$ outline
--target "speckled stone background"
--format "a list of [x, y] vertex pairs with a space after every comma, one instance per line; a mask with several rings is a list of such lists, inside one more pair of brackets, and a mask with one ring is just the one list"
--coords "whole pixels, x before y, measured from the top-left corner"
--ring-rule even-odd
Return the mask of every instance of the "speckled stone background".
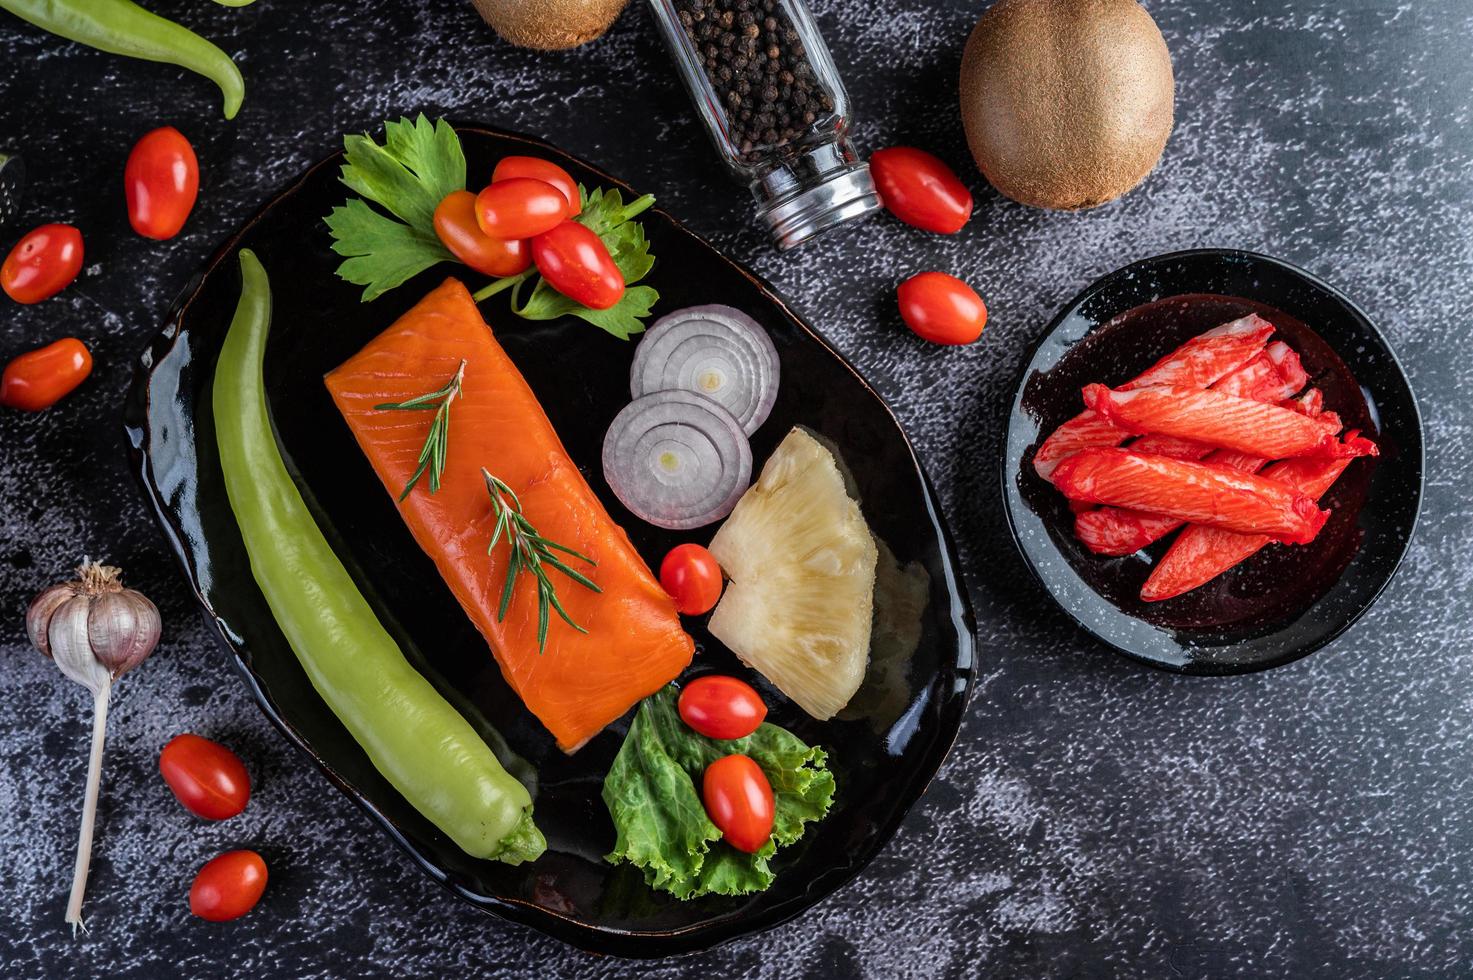
[[[1473, 304], [1473, 13], [1467, 0], [1150, 0], [1177, 68], [1177, 124], [1160, 169], [1126, 199], [1083, 215], [1044, 213], [1001, 200], [968, 163], [953, 95], [962, 44], [983, 0], [813, 1], [854, 100], [861, 146], [914, 141], [948, 158], [975, 189], [977, 214], [959, 237], [935, 238], [883, 218], [794, 254], [777, 255], [751, 221], [743, 190], [725, 182], [639, 3], [598, 43], [568, 54], [535, 54], [505, 46], [458, 0], [265, 0], [236, 11], [199, 0], [148, 0], [235, 53], [249, 82], [242, 115], [223, 123], [212, 85], [170, 68], [127, 61], [61, 42], [0, 13], [0, 150], [22, 150], [33, 174], [24, 215], [0, 232], [0, 247], [42, 220], [74, 220], [88, 236], [85, 275], [60, 298], [26, 309], [0, 300], [0, 357], [73, 333], [93, 345], [98, 370], [82, 391], [45, 416], [0, 415], [0, 976], [618, 976], [1453, 976], [1473, 973], [1473, 627], [1470, 623], [1473, 370], [1467, 323]], [[952, 520], [979, 616], [981, 676], [956, 750], [892, 844], [861, 878], [793, 923], [703, 955], [643, 966], [594, 957], [458, 904], [421, 873], [269, 727], [206, 634], [127, 470], [117, 411], [138, 351], [201, 259], [270, 194], [352, 131], [416, 109], [536, 132], [658, 194], [664, 207], [775, 283], [887, 396], [917, 443]], [[1147, 254], [1209, 244], [1259, 249], [1297, 262], [1346, 289], [1383, 326], [1407, 365], [1429, 427], [1428, 489], [1417, 544], [1389, 592], [1354, 630], [1322, 653], [1268, 674], [1219, 681], [1165, 676], [1115, 658], [1070, 626], [1028, 577], [1004, 530], [995, 473], [1006, 402], [1024, 351], [1060, 304], [1097, 276]], [[121, 685], [113, 716], [86, 937], [74, 939], [61, 924], [85, 766], [86, 698], [22, 641], [22, 604], [84, 553], [114, 560], [162, 607], [167, 629], [156, 656]], [[133, 139], [167, 121], [195, 140], [205, 174], [201, 202], [184, 235], [159, 245], [128, 232], [119, 177]], [[154, 772], [160, 745], [186, 728], [236, 745], [256, 778], [254, 802], [240, 818], [205, 828], [179, 810]], [[890, 293], [899, 275], [937, 266], [979, 284], [993, 312], [984, 340], [965, 351], [926, 347], [902, 330]], [[272, 866], [269, 896], [246, 920], [217, 927], [190, 918], [184, 899], [194, 868], [231, 846], [257, 847]]]

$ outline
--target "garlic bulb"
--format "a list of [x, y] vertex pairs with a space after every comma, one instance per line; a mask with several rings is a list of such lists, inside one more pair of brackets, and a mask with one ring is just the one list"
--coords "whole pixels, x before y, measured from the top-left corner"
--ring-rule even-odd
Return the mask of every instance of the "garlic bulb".
[[106, 723], [112, 683], [123, 674], [137, 666], [151, 653], [160, 638], [161, 624], [157, 607], [141, 593], [122, 587], [119, 568], [86, 561], [77, 571], [78, 580], [51, 586], [36, 596], [26, 611], [26, 627], [31, 644], [54, 661], [65, 676], [89, 689], [94, 699], [93, 732], [82, 823], [73, 882], [65, 920], [76, 929], [82, 925], [81, 906], [89, 866]]

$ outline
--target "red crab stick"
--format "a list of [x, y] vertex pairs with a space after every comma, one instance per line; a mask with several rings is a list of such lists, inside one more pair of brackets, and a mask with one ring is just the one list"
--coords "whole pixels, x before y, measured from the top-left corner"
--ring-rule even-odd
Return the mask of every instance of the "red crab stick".
[[[1244, 534], [1199, 525], [1187, 528], [1173, 543], [1142, 588], [1141, 596], [1144, 601], [1164, 601], [1198, 588], [1255, 554], [1273, 540], [1263, 534]], [[1352, 460], [1349, 455], [1334, 458], [1303, 458], [1283, 461], [1266, 470], [1263, 475], [1316, 500], [1329, 490]], [[1377, 446], [1352, 431], [1344, 443], [1356, 455], [1377, 455]]]
[[[1185, 522], [1176, 518], [1115, 507], [1105, 507], [1078, 514], [1074, 531], [1079, 540], [1094, 553], [1114, 557], [1133, 554], [1178, 529]], [[1230, 450], [1218, 450], [1205, 456], [1212, 465], [1247, 473], [1256, 473], [1270, 462], [1261, 456]], [[1322, 410], [1323, 396], [1319, 389], [1311, 389], [1287, 404], [1297, 410], [1314, 416]], [[1139, 452], [1151, 440], [1159, 440], [1189, 447], [1201, 447], [1201, 443], [1164, 436], [1146, 436], [1131, 445], [1131, 450]], [[1162, 452], [1180, 458], [1201, 458], [1187, 454]]]
[[[1121, 386], [1122, 390], [1166, 384], [1197, 388], [1206, 387], [1241, 367], [1262, 351], [1274, 328], [1270, 322], [1251, 314], [1207, 331], [1183, 345], [1142, 374]], [[1085, 411], [1059, 426], [1037, 450], [1033, 463], [1041, 477], [1050, 479], [1055, 467], [1065, 458], [1084, 449], [1117, 446], [1129, 436], [1129, 432], [1091, 411]]]
[[[1285, 401], [1301, 390], [1309, 379], [1297, 354], [1283, 342], [1274, 341], [1261, 353], [1237, 370], [1229, 374], [1211, 386], [1211, 390], [1238, 397], [1273, 404]], [[1129, 445], [1135, 451], [1160, 454], [1186, 459], [1201, 459], [1214, 450], [1212, 445], [1192, 439], [1155, 433], [1142, 437]]]
[[1307, 543], [1313, 539], [1329, 515], [1317, 507], [1311, 498], [1276, 481], [1207, 464], [1138, 453], [1127, 449], [1092, 449], [1066, 459], [1054, 470], [1055, 487], [1072, 499], [1132, 509], [1239, 532], [1261, 534], [1286, 543]]
[[1159, 386], [1128, 391], [1115, 391], [1095, 383], [1084, 388], [1085, 404], [1125, 429], [1139, 433], [1155, 432], [1199, 441], [1272, 459], [1314, 455], [1334, 455], [1341, 444], [1336, 439], [1342, 424], [1331, 412], [1312, 418], [1294, 410], [1211, 391], [1175, 386]]

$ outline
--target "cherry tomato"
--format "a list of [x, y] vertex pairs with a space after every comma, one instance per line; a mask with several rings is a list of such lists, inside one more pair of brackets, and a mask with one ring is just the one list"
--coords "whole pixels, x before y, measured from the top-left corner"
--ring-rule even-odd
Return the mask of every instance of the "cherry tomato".
[[969, 344], [979, 338], [987, 319], [987, 310], [981, 297], [966, 283], [948, 274], [937, 272], [923, 272], [908, 279], [898, 287], [899, 309], [904, 322], [920, 337], [938, 344], [953, 345]]
[[893, 147], [875, 152], [870, 158], [870, 169], [882, 202], [900, 220], [925, 230], [952, 235], [962, 228], [973, 211], [972, 195], [947, 165], [934, 155], [913, 147]]
[[80, 231], [73, 226], [64, 224], [46, 224], [36, 228], [20, 239], [0, 266], [0, 287], [16, 302], [24, 304], [36, 303], [55, 295], [72, 282], [80, 272], [83, 262], [83, 244]]
[[163, 240], [174, 237], [181, 230], [197, 199], [199, 180], [198, 162], [191, 144], [176, 128], [165, 126], [146, 133], [132, 149], [125, 166], [124, 183], [130, 223], [137, 233], [150, 239]]
[[700, 545], [687, 543], [675, 547], [663, 558], [659, 575], [661, 585], [674, 600], [678, 611], [685, 615], [701, 615], [711, 610], [720, 598], [723, 586], [722, 573], [719, 565], [709, 551]]
[[211, 921], [229, 921], [243, 916], [257, 904], [267, 884], [267, 867], [259, 854], [249, 850], [237, 850], [223, 853], [205, 864], [196, 875], [189, 894], [190, 911], [196, 916]]
[[492, 238], [481, 231], [476, 219], [476, 195], [462, 189], [447, 195], [436, 208], [433, 218], [434, 229], [441, 242], [459, 259], [472, 269], [490, 276], [501, 277], [517, 275], [529, 268], [532, 263], [530, 244], [526, 239], [504, 239]]
[[579, 222], [568, 220], [532, 240], [532, 254], [538, 270], [551, 286], [564, 295], [593, 309], [607, 309], [617, 304], [623, 296], [624, 286], [622, 274], [601, 240], [594, 232]]
[[749, 685], [737, 678], [719, 675], [708, 675], [696, 679], [685, 685], [679, 696], [678, 709], [681, 718], [692, 729], [709, 738], [724, 740], [742, 738], [753, 733], [765, 719], [767, 709], [759, 694]]
[[225, 746], [197, 735], [187, 733], [174, 737], [161, 751], [159, 766], [161, 775], [178, 800], [193, 814], [211, 820], [222, 820], [239, 814], [246, 806], [250, 793], [249, 776], [241, 760]]
[[774, 819], [774, 801], [772, 789], [764, 772], [749, 756], [733, 753], [707, 765], [703, 778], [703, 799], [708, 816], [723, 834], [724, 839], [739, 850], [749, 853], [759, 850], [771, 836]]
[[540, 179], [517, 177], [491, 183], [476, 198], [476, 220], [482, 232], [494, 238], [511, 239], [531, 238], [550, 230], [568, 217], [570, 210], [568, 200], [558, 188]]
[[93, 362], [87, 347], [76, 338], [64, 338], [48, 345], [17, 356], [5, 368], [0, 378], [0, 403], [7, 407], [31, 411], [40, 411], [48, 408], [77, 387], [91, 373]]
[[576, 182], [564, 169], [549, 161], [535, 157], [514, 155], [501, 158], [493, 170], [492, 183], [519, 177], [541, 180], [557, 188], [564, 196], [570, 207], [567, 217], [573, 217], [581, 212], [581, 199]]

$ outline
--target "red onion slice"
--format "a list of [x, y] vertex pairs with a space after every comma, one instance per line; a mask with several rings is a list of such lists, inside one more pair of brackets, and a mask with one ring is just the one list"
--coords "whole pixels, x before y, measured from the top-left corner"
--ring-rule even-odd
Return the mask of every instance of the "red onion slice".
[[636, 398], [662, 390], [687, 390], [719, 402], [738, 421], [749, 436], [765, 421], [776, 399], [780, 375], [778, 354], [766, 331], [748, 315], [724, 304], [688, 307], [663, 316], [652, 325], [636, 351], [631, 371], [631, 395]]
[[684, 530], [708, 525], [728, 515], [751, 481], [752, 457], [749, 442], [738, 421], [717, 402], [686, 391], [673, 390], [653, 393], [634, 400], [616, 416], [605, 437], [602, 455], [604, 475], [613, 492], [628, 509], [647, 522], [670, 530]]

